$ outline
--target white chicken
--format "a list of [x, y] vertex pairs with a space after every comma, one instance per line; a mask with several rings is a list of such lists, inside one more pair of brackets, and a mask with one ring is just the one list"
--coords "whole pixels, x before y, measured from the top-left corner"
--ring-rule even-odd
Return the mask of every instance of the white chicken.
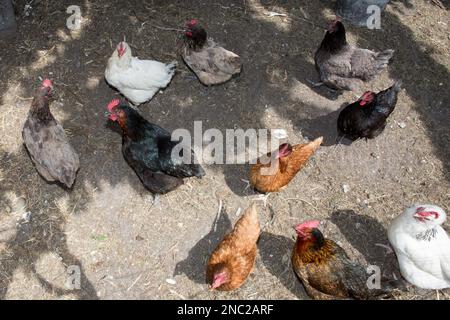
[[175, 73], [176, 61], [169, 64], [165, 64], [154, 60], [141, 60], [137, 57], [133, 57], [130, 46], [123, 40], [117, 46], [109, 60], [105, 72], [105, 78], [108, 83], [117, 89], [135, 106], [139, 105], [151, 99], [160, 88], [165, 88], [170, 82]]
[[406, 209], [404, 213], [394, 219], [388, 229], [388, 238], [397, 255], [401, 273], [407, 281], [416, 286], [425, 289], [437, 289], [450, 288], [450, 239], [446, 232], [441, 226], [446, 219], [446, 214], [442, 208], [432, 205], [416, 205]]

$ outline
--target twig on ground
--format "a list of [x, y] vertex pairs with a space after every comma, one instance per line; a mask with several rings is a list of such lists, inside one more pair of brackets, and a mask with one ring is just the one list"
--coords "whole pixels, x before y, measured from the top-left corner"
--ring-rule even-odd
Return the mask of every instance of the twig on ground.
[[139, 280], [141, 278], [142, 274], [140, 274], [136, 279], [127, 290], [127, 292], [130, 291]]
[[220, 215], [220, 214], [222, 210], [222, 201], [223, 200], [219, 199], [219, 206], [215, 221], [214, 226], [214, 232], [218, 231], [217, 230], [217, 225]]
[[[181, 32], [185, 32], [185, 30], [176, 28], [164, 27], [159, 26], [151, 24], [148, 24], [151, 26], [157, 29], [159, 29], [165, 31], [172, 31]], [[147, 23], [145, 22], [140, 26], [143, 26]]]
[[433, 3], [442, 9], [445, 9], [445, 7], [440, 0], [432, 0]]

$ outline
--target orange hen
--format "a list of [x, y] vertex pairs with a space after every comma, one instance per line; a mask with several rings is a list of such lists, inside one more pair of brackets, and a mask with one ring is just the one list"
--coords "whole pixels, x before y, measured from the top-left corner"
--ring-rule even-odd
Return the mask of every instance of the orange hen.
[[291, 146], [290, 144], [282, 144], [277, 151], [267, 155], [271, 159], [271, 163], [263, 164], [260, 158], [256, 164], [252, 166], [250, 174], [250, 183], [257, 191], [265, 193], [279, 191], [289, 183], [306, 163], [309, 158], [313, 155], [322, 142], [323, 138], [322, 136], [309, 143]]
[[234, 228], [222, 241], [213, 252], [209, 260], [206, 271], [207, 281], [211, 289], [215, 289], [223, 291], [230, 291], [239, 288], [245, 281], [253, 269], [257, 251], [257, 243], [260, 233], [260, 227], [256, 205], [254, 204], [246, 209], [243, 215], [236, 223]]

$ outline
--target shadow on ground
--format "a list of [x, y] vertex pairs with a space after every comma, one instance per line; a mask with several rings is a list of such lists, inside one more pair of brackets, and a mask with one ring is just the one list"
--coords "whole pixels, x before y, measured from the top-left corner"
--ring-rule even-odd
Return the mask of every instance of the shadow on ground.
[[[8, 192], [27, 198], [28, 209], [35, 214], [31, 222], [18, 226], [14, 237], [7, 241], [5, 252], [0, 258], [0, 299], [5, 296], [13, 274], [19, 268], [25, 269], [42, 283], [46, 289], [63, 295], [64, 289], [52, 288], [31, 267], [43, 253], [53, 251], [59, 254], [66, 265], [79, 264], [80, 260], [68, 251], [64, 232], [65, 220], [61, 211], [52, 205], [68, 194], [75, 214], [81, 214], [92, 199], [85, 186], [101, 189], [100, 182], [113, 187], [120, 183], [128, 183], [139, 192], [145, 192], [138, 179], [123, 160], [120, 150], [121, 138], [105, 128], [104, 107], [116, 94], [102, 80], [96, 89], [86, 89], [85, 82], [92, 76], [102, 77], [107, 59], [112, 52], [111, 44], [121, 40], [124, 34], [138, 48], [137, 53], [163, 61], [171, 61], [178, 35], [124, 21], [124, 13], [131, 13], [137, 2], [112, 1], [97, 3], [85, 2], [81, 9], [92, 21], [84, 28], [80, 38], [71, 38], [63, 43], [64, 49], [55, 54], [55, 60], [40, 69], [33, 66], [43, 59], [38, 50], [50, 50], [60, 44], [59, 31], [68, 32], [65, 26], [66, 10], [70, 1], [54, 2], [36, 2], [31, 17], [19, 17], [19, 36], [8, 46], [0, 48], [2, 60], [0, 88], [2, 103], [15, 80], [30, 97], [38, 83], [37, 77], [52, 72], [58, 97], [64, 99], [65, 120], [61, 124], [72, 132], [70, 140], [80, 155], [81, 167], [74, 189], [68, 193], [57, 186], [40, 181], [31, 191], [31, 183], [36, 181], [36, 172], [23, 149], [12, 154], [0, 149], [1, 169], [4, 178], [0, 187], [0, 202], [9, 202], [4, 195]], [[187, 68], [180, 62], [179, 73], [165, 92], [140, 108], [140, 112], [148, 119], [170, 130], [190, 127], [194, 120], [202, 120], [208, 127], [223, 130], [237, 127], [258, 129], [265, 127], [264, 118], [265, 106], [273, 107], [282, 118], [290, 120], [311, 138], [320, 135], [325, 136], [325, 146], [334, 144], [338, 110], [313, 116], [317, 110], [314, 106], [302, 106], [310, 117], [304, 118], [303, 111], [286, 113], [286, 105], [299, 104], [290, 98], [290, 90], [296, 80], [309, 87], [308, 79], [317, 81], [317, 75], [311, 59], [323, 36], [323, 28], [328, 22], [323, 10], [332, 7], [331, 1], [314, 1], [301, 3], [291, 0], [275, 3], [293, 17], [288, 30], [280, 30], [273, 21], [264, 20], [248, 2], [235, 0], [227, 2], [228, 9], [223, 9], [221, 1], [204, 2], [197, 0], [188, 3], [181, 1], [145, 1], [140, 5], [141, 15], [157, 25], [181, 26], [186, 19], [194, 17], [206, 22], [209, 33], [229, 49], [241, 54], [245, 68], [241, 76], [221, 86], [205, 89], [198, 81], [186, 80]], [[450, 165], [449, 133], [450, 104], [447, 69], [431, 57], [432, 48], [418, 42], [410, 28], [402, 23], [396, 15], [385, 12], [382, 31], [373, 31], [350, 27], [360, 46], [379, 50], [389, 48], [396, 49], [395, 59], [388, 69], [392, 78], [402, 78], [407, 95], [416, 103], [437, 156], [443, 163], [448, 177]], [[384, 249], [368, 247], [367, 236], [386, 244], [385, 231], [379, 223], [353, 213], [333, 214], [332, 219], [351, 243], [372, 262], [383, 263]], [[263, 232], [259, 245], [264, 264], [287, 288], [300, 297], [303, 292], [291, 269], [277, 262], [290, 256], [293, 240]], [[231, 224], [224, 212], [218, 218], [218, 231], [212, 230], [190, 250], [188, 258], [177, 265], [176, 274], [185, 273], [192, 280], [203, 283], [204, 264], [197, 263], [205, 260]], [[228, 186], [238, 195], [245, 195], [240, 178], [247, 179], [248, 167], [227, 166], [217, 169], [225, 174]], [[98, 298], [91, 282], [83, 275], [81, 292], [75, 293], [80, 298]], [[316, 92], [329, 99], [336, 99], [335, 94], [319, 87]], [[259, 5], [269, 11], [275, 5], [272, 1], [262, 0]], [[347, 226], [359, 220], [362, 230]], [[47, 206], [36, 199], [46, 194]], [[16, 1], [22, 9], [25, 1]], [[301, 10], [309, 19], [302, 19]]]
[[391, 276], [394, 272], [398, 277], [398, 266], [396, 257], [394, 253], [387, 254], [388, 250], [382, 246], [390, 246], [387, 236], [387, 230], [375, 219], [371, 217], [358, 214], [352, 210], [338, 210], [333, 212], [330, 219], [338, 228], [348, 242], [361, 254], [362, 254], [369, 265], [376, 265], [380, 267], [384, 275]]
[[191, 280], [204, 285], [206, 274], [205, 276], [206, 265], [210, 255], [227, 233], [232, 230], [232, 224], [225, 209], [223, 207], [221, 211], [217, 216], [211, 228], [210, 232], [201, 239], [189, 250], [187, 258], [177, 263], [174, 272], [173, 276], [184, 274]]
[[291, 263], [291, 256], [295, 241], [282, 235], [277, 235], [262, 231], [258, 244], [259, 253], [264, 264], [271, 274], [278, 278], [280, 282], [298, 298], [303, 299], [307, 298], [304, 288], [294, 273]]

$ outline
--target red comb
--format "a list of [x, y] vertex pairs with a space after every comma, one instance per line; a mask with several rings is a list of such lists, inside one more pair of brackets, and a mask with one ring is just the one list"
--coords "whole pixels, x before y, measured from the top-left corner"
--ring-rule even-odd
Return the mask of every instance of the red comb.
[[374, 93], [370, 91], [367, 91], [360, 97], [359, 102], [360, 100], [360, 105], [362, 106], [366, 104], [371, 102], [374, 98]]
[[48, 79], [45, 79], [44, 81], [43, 79], [42, 86], [48, 88], [52, 88], [52, 81]]
[[190, 27], [197, 25], [198, 21], [199, 20], [193, 19], [190, 20], [185, 24]]
[[295, 229], [296, 231], [300, 231], [306, 229], [310, 229], [317, 228], [320, 223], [320, 221], [318, 220], [311, 220], [297, 225], [296, 224]]
[[107, 106], [108, 111], [111, 112], [112, 112], [112, 110], [120, 104], [120, 100], [118, 99], [113, 99]]
[[418, 207], [416, 210], [416, 215], [420, 216], [421, 217], [427, 217], [431, 215], [434, 215], [436, 219], [439, 217], [439, 213], [435, 211], [426, 211], [426, 208], [424, 207]]

